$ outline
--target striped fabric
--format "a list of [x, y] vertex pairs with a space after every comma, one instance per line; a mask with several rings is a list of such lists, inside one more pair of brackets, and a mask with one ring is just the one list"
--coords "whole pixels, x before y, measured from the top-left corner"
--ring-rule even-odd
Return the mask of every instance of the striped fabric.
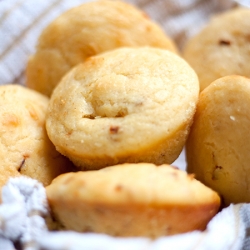
[[[28, 57], [35, 51], [35, 46], [39, 35], [45, 26], [61, 13], [70, 8], [85, 2], [89, 0], [10, 0], [2, 0], [0, 3], [0, 85], [8, 83], [16, 83], [23, 84], [25, 80], [25, 69]], [[211, 14], [231, 7], [232, 2], [228, 0], [219, 1], [215, 0], [184, 0], [186, 1], [178, 0], [126, 0], [144, 10], [149, 16], [160, 24], [165, 30], [176, 42], [181, 48], [188, 37], [192, 35], [204, 24]]]

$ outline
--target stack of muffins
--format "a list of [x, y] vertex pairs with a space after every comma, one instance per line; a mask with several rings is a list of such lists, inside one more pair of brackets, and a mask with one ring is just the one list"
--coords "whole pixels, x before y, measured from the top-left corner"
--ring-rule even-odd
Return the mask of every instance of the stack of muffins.
[[[250, 10], [238, 9], [220, 16], [187, 44], [182, 57], [174, 43], [147, 15], [135, 7], [121, 1], [103, 0], [83, 4], [64, 13], [52, 22], [40, 35], [35, 53], [28, 61], [26, 75], [26, 87], [15, 85], [0, 86], [2, 120], [0, 124], [2, 164], [1, 186], [5, 184], [9, 177], [23, 174], [39, 180], [46, 188], [48, 200], [54, 217], [66, 229], [82, 232], [106, 233], [115, 236], [140, 236], [155, 237], [205, 229], [207, 224], [220, 208], [222, 196], [222, 205], [248, 201], [250, 197], [243, 191], [248, 189], [248, 179], [244, 174], [248, 172], [247, 139], [241, 136], [248, 126], [247, 105], [250, 100], [250, 80], [239, 75], [249, 76], [247, 66], [238, 66], [247, 59], [238, 51], [235, 65], [230, 64], [229, 58], [235, 58], [236, 50], [248, 51], [246, 30], [248, 24], [245, 20], [250, 14]], [[178, 157], [187, 144], [187, 173], [171, 165]], [[236, 20], [232, 26], [226, 25], [229, 20]], [[244, 177], [244, 185], [239, 181]], [[236, 168], [241, 170], [236, 175]]]

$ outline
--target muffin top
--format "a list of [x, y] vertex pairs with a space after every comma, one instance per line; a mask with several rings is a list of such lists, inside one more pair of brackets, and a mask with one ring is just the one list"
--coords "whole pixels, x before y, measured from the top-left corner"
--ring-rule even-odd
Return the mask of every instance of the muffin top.
[[19, 85], [11, 84], [6, 85], [0, 86], [0, 136], [1, 140], [0, 147], [1, 167], [0, 182], [0, 186], [6, 183], [9, 177], [18, 176], [22, 174], [38, 180], [46, 186], [58, 175], [67, 171], [73, 170], [72, 164], [56, 150], [54, 146], [48, 138], [45, 127], [45, 117], [49, 101], [49, 98], [37, 92]]
[[250, 149], [250, 137], [249, 133], [250, 119], [249, 107], [250, 103], [250, 79], [248, 78], [236, 75], [232, 75], [217, 79], [201, 92], [194, 119], [186, 145], [186, 149], [187, 169], [189, 173], [194, 173], [196, 178], [215, 190], [222, 196], [225, 204], [245, 202], [250, 202], [249, 189], [250, 191], [249, 183], [250, 179], [248, 174], [249, 170], [250, 157], [249, 153]]
[[155, 207], [159, 208], [163, 207], [180, 206], [192, 206], [215, 203], [218, 207], [220, 203], [220, 199], [216, 192], [207, 187], [195, 179], [193, 175], [189, 175], [185, 172], [168, 165], [155, 166], [154, 164], [142, 163], [136, 164], [123, 164], [109, 167], [99, 170], [64, 174], [53, 180], [52, 184], [46, 188], [49, 199], [52, 203], [55, 198], [58, 203], [61, 199], [63, 203], [67, 199], [69, 203], [84, 202], [91, 204], [124, 205], [138, 205]]
[[249, 34], [250, 24], [249, 20], [250, 16], [250, 10], [243, 8], [237, 8], [221, 14], [216, 15], [207, 25], [202, 31], [188, 41], [184, 49], [184, 57], [194, 69], [198, 75], [200, 82], [200, 89], [202, 90], [217, 79], [224, 76], [236, 74], [250, 77], [250, 66], [249, 68], [250, 51]]
[[94, 1], [75, 7], [62, 14], [51, 23], [42, 33], [38, 41], [36, 53], [30, 58], [27, 67], [27, 86], [32, 88], [49, 96], [54, 88], [59, 82], [65, 73], [77, 64], [84, 61], [89, 57], [113, 49], [126, 46], [130, 47], [147, 46], [151, 46], [177, 51], [175, 44], [171, 40], [158, 25], [151, 20], [146, 14], [130, 4], [119, 1], [104, 0], [102, 1]]
[[174, 53], [165, 50], [147, 47], [141, 48], [122, 48], [91, 57], [84, 63], [77, 66], [64, 77], [53, 93], [50, 100], [46, 122], [48, 134], [60, 152], [68, 151], [72, 155], [79, 155], [90, 158], [123, 156], [129, 154], [135, 154], [171, 137], [180, 129], [187, 125], [192, 118], [198, 98], [199, 86], [196, 74], [186, 62]]

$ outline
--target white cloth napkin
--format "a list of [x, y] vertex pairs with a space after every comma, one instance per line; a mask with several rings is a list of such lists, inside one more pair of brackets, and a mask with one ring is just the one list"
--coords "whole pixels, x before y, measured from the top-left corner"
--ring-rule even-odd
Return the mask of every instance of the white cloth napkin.
[[[49, 212], [45, 191], [42, 185], [36, 181], [25, 177], [11, 179], [3, 189], [2, 199], [3, 203], [0, 206], [0, 249], [51, 250], [71, 250], [75, 249], [94, 250], [111, 250], [115, 249], [124, 250], [164, 250], [168, 249], [193, 250], [205, 250], [250, 249], [250, 204], [244, 204], [232, 205], [226, 208], [213, 218], [204, 232], [194, 232], [152, 240], [145, 238], [118, 238], [96, 234], [83, 234], [72, 232], [48, 232], [44, 218]], [[28, 56], [34, 53], [37, 39], [43, 28], [63, 11], [87, 1], [86, 0], [0, 0], [0, 85], [10, 83], [23, 84], [25, 80], [25, 69]], [[236, 2], [246, 5], [250, 5], [249, 1], [245, 0], [170, 0], [126, 0], [147, 12], [150, 17], [159, 23], [181, 48], [187, 39], [199, 30], [213, 14], [223, 11], [234, 6]], [[185, 159], [183, 153], [174, 164], [185, 170]]]
[[25, 177], [19, 177], [17, 178], [11, 178], [3, 188], [2, 193], [2, 203], [0, 206], [0, 249], [11, 250], [15, 249], [15, 243], [25, 250], [78, 250], [80, 249], [89, 250], [164, 250], [168, 249], [175, 250], [227, 250], [250, 249], [250, 244], [247, 233], [250, 229], [250, 204], [245, 204], [231, 205], [220, 212], [209, 222], [207, 229], [203, 232], [197, 231], [173, 236], [163, 237], [153, 240], [141, 237], [131, 238], [123, 238], [113, 237], [101, 234], [85, 233], [78, 233], [70, 231], [51, 232], [47, 230], [44, 217], [49, 214], [49, 210], [44, 187], [35, 180]]

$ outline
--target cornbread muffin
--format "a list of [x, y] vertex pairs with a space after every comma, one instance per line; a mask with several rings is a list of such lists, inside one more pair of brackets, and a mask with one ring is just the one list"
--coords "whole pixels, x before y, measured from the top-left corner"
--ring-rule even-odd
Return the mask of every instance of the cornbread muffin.
[[18, 85], [10, 85], [0, 86], [0, 136], [1, 140], [0, 147], [0, 156], [1, 160], [0, 173], [0, 187], [2, 187], [10, 177], [25, 175], [38, 180], [46, 186], [58, 175], [72, 169], [72, 163], [56, 151], [54, 146], [48, 138], [45, 127], [45, 115], [49, 102], [48, 98], [34, 91]]
[[216, 192], [194, 179], [192, 175], [188, 175], [184, 172], [168, 165], [156, 166], [152, 164], [142, 163], [136, 164], [126, 164], [109, 167], [99, 170], [64, 174], [56, 178], [46, 189], [48, 200], [53, 212], [56, 217], [67, 229], [82, 232], [89, 232], [104, 233], [116, 236], [137, 236], [158, 237], [164, 235], [170, 235], [187, 232], [193, 230], [204, 230], [208, 222], [216, 213], [220, 205], [220, 199]]
[[49, 137], [59, 152], [71, 159], [75, 165], [85, 169], [99, 169], [103, 167], [127, 162], [149, 162], [157, 164], [172, 163], [179, 155], [184, 145], [195, 110], [199, 92], [199, 85], [197, 77], [194, 71], [183, 59], [171, 52], [161, 49], [142, 47], [144, 48], [122, 48], [91, 57], [82, 64], [78, 65], [67, 74], [55, 89], [50, 100], [46, 121], [47, 130]]
[[102, 1], [96, 1], [85, 3], [66, 12], [61, 15], [50, 24], [42, 33], [38, 41], [36, 53], [30, 57], [27, 67], [27, 86], [49, 96], [54, 88], [59, 82], [64, 74], [74, 66], [84, 61], [89, 57], [100, 53], [106, 51], [125, 46], [129, 47], [148, 46], [158, 47], [177, 52], [175, 44], [172, 41], [157, 24], [150, 20], [146, 14], [130, 4], [119, 1], [104, 0]]
[[250, 136], [249, 132], [250, 122], [250, 79], [243, 77], [234, 75], [221, 78], [215, 81], [201, 93], [195, 117], [187, 143], [186, 151], [187, 159], [187, 172], [194, 173], [196, 178], [219, 193], [222, 197], [225, 205], [232, 203], [250, 202], [250, 174], [250, 142]]
[[250, 56], [250, 37], [249, 33], [250, 27], [250, 9], [237, 8], [214, 17], [203, 30], [189, 41], [184, 48], [184, 57], [197, 72], [200, 82], [200, 89], [202, 90], [206, 87], [213, 81], [223, 76], [236, 74], [250, 77], [250, 68], [249, 64]]

